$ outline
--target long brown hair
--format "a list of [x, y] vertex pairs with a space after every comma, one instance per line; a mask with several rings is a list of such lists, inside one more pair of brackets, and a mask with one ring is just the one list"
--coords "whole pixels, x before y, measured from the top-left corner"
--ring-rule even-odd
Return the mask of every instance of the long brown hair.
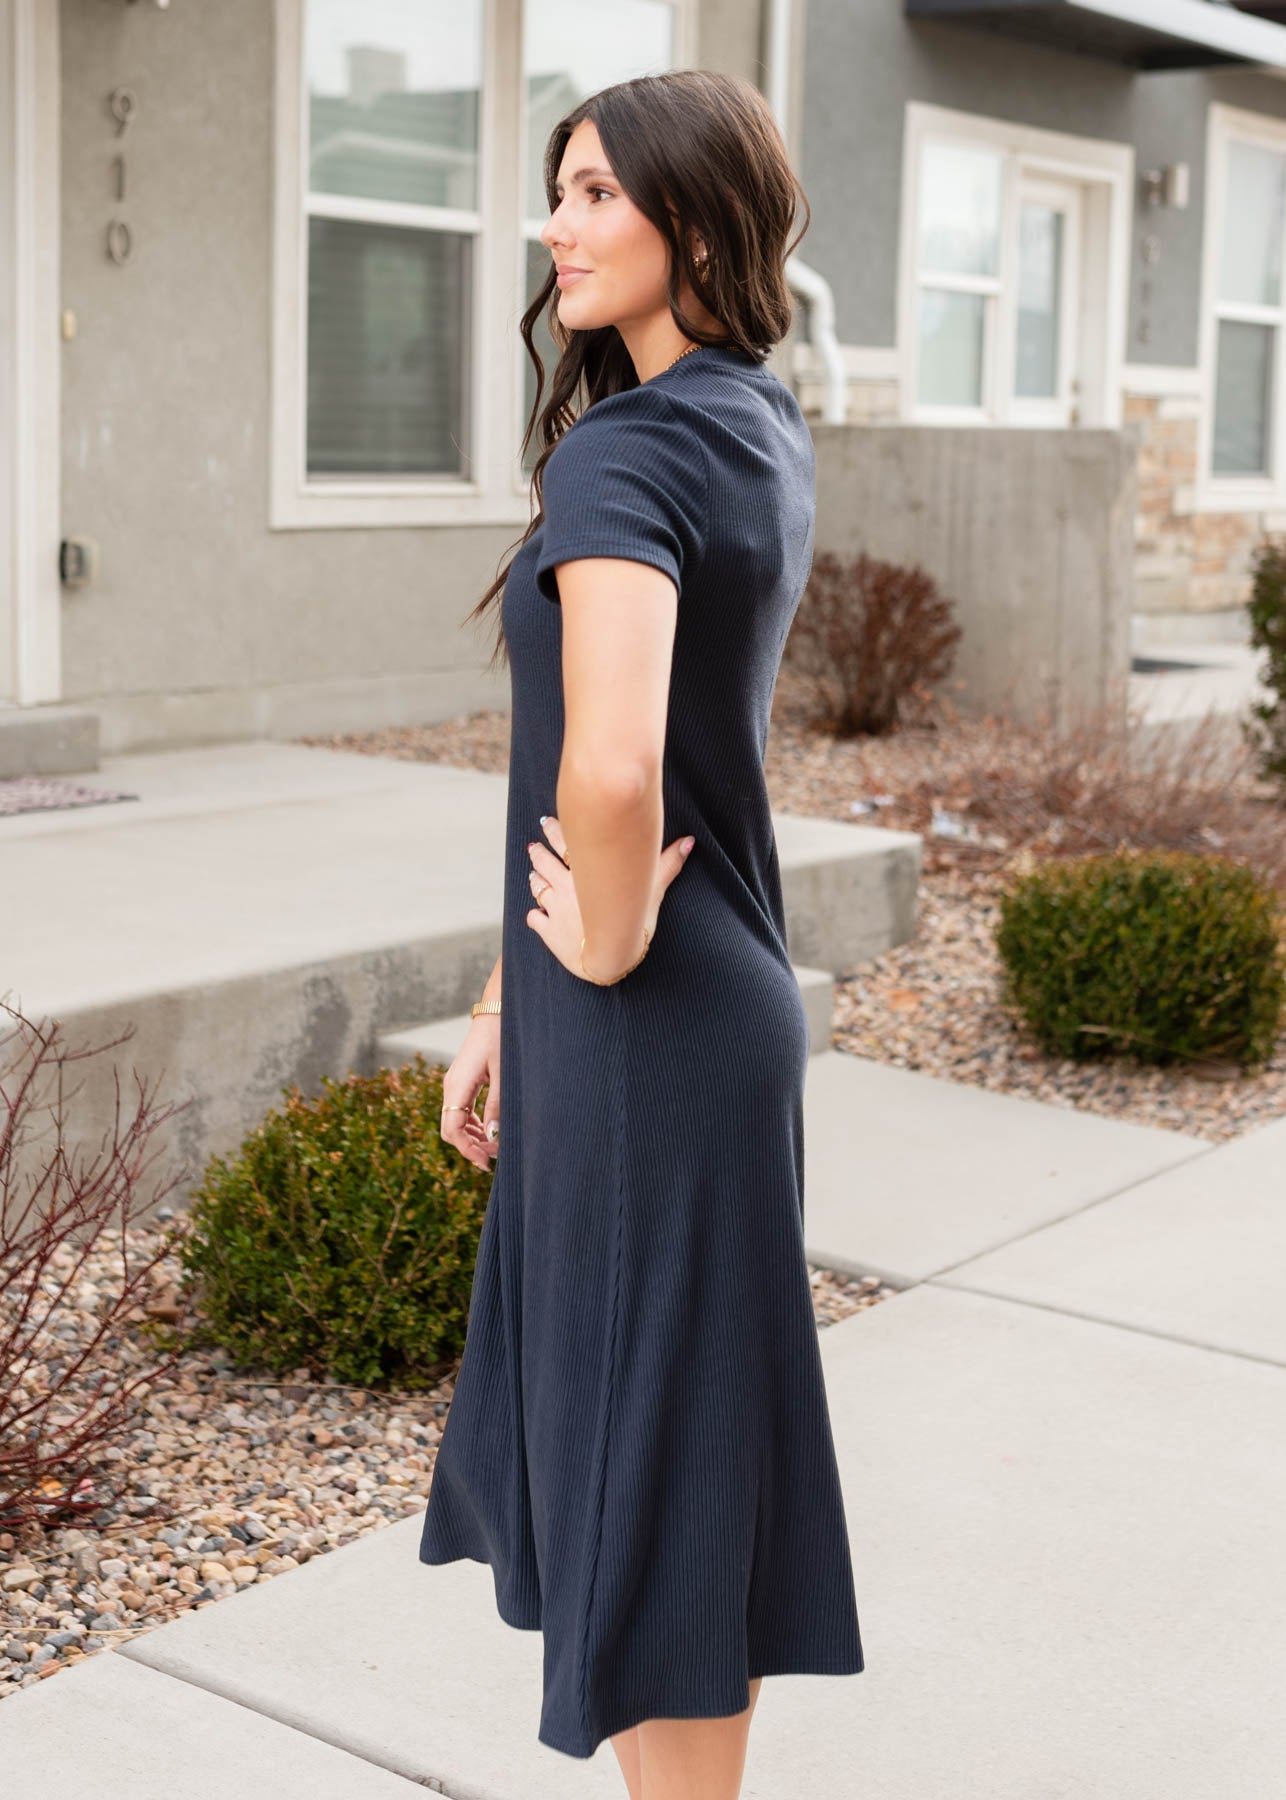
[[[714, 71], [685, 69], [615, 83], [587, 97], [553, 127], [544, 153], [543, 180], [551, 214], [559, 203], [555, 185], [568, 138], [582, 120], [592, 119], [614, 173], [631, 201], [667, 240], [671, 250], [667, 297], [674, 324], [696, 343], [728, 343], [763, 361], [789, 330], [793, 312], [784, 263], [812, 222], [810, 208], [766, 99], [750, 81]], [[536, 432], [542, 445], [530, 479], [537, 511], [500, 572], [464, 621], [476, 619], [502, 593], [512, 557], [543, 521], [543, 467], [561, 437], [583, 410], [599, 399], [639, 385], [631, 357], [615, 325], [580, 331], [564, 329], [551, 298], [559, 292], [552, 257], [544, 283], [519, 324], [537, 375], [535, 397], [521, 445], [524, 456]], [[680, 308], [679, 291], [682, 274], [725, 330], [717, 336], [701, 330]], [[545, 370], [534, 341], [534, 326], [548, 305], [547, 326], [560, 354], [542, 407]], [[702, 281], [692, 255], [692, 234], [698, 233], [709, 251], [708, 280]], [[496, 637], [491, 662], [508, 657], [497, 603]], [[787, 242], [801, 200], [805, 222], [793, 241]]]

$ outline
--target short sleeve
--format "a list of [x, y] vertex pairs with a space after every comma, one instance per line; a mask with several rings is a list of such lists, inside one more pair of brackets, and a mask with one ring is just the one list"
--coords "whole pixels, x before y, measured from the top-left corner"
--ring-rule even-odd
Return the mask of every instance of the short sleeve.
[[534, 579], [540, 592], [551, 601], [559, 601], [555, 570], [560, 563], [595, 556], [625, 558], [663, 569], [682, 593], [684, 580], [701, 557], [708, 516], [708, 486], [706, 454], [697, 423], [660, 394], [647, 393], [645, 385], [600, 400], [581, 415], [556, 446], [543, 472], [544, 523]]

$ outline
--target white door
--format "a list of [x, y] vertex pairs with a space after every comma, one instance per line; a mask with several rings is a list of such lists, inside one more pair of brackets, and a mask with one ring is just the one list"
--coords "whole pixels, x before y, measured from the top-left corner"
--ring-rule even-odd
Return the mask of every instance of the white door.
[[1081, 190], [1078, 184], [1025, 174], [1018, 183], [1014, 213], [1013, 284], [1010, 295], [1008, 412], [1012, 423], [1064, 426], [1079, 423], [1077, 400], [1077, 322], [1081, 251]]

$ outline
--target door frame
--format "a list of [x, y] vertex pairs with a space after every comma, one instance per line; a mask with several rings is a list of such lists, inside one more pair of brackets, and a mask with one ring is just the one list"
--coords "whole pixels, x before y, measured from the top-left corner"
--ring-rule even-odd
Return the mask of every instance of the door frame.
[[61, 698], [61, 587], [58, 564], [61, 478], [60, 365], [60, 113], [58, 0], [0, 0], [0, 706], [27, 706]]

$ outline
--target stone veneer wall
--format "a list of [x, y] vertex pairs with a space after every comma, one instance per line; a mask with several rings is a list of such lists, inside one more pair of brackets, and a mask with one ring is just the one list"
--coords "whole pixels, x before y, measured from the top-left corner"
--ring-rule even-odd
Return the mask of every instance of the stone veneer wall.
[[1250, 556], [1264, 532], [1280, 526], [1279, 513], [1198, 512], [1193, 509], [1198, 447], [1199, 403], [1195, 397], [1126, 394], [1123, 406], [1123, 425], [1135, 439], [1138, 454], [1139, 510], [1136, 526], [1136, 609], [1141, 613], [1225, 611], [1243, 606], [1248, 599]]

